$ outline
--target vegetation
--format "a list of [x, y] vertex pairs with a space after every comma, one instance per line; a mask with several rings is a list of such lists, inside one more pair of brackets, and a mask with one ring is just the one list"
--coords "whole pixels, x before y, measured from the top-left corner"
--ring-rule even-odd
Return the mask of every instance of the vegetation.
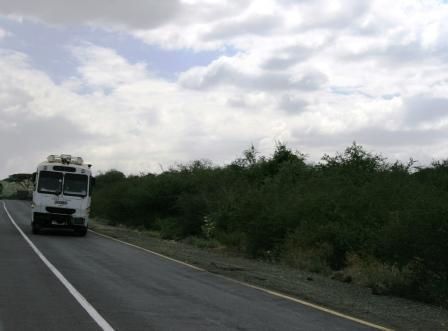
[[33, 186], [32, 179], [32, 174], [20, 173], [11, 175], [7, 178], [1, 181], [0, 182], [0, 197], [3, 198], [27, 200], [31, 199], [31, 194]]
[[227, 166], [215, 166], [206, 161], [195, 161], [186, 165], [179, 165], [160, 174], [144, 174], [128, 177], [115, 169], [97, 176], [96, 192], [93, 196], [92, 214], [107, 219], [112, 223], [157, 230], [163, 238], [176, 240], [191, 237], [207, 248], [206, 240], [250, 256], [326, 274], [343, 273], [345, 282], [352, 280], [370, 287], [377, 294], [394, 294], [448, 306], [448, 172], [448, 161], [438, 161], [425, 168], [415, 167], [414, 161], [390, 163], [380, 155], [369, 153], [355, 143], [344, 151], [333, 156], [325, 155], [319, 164], [307, 164], [305, 155], [292, 151], [279, 142], [273, 155], [268, 157], [260, 156], [252, 146], [242, 156]]
[[8, 181], [8, 179], [5, 179], [0, 181], [0, 187], [1, 185], [0, 194], [0, 198], [5, 198], [12, 199], [17, 198], [18, 194], [17, 192], [22, 188], [17, 183]]
[[32, 178], [32, 174], [24, 173], [19, 173], [11, 175], [4, 181], [6, 181], [12, 183], [16, 183], [22, 190], [27, 191], [32, 191], [33, 185]]

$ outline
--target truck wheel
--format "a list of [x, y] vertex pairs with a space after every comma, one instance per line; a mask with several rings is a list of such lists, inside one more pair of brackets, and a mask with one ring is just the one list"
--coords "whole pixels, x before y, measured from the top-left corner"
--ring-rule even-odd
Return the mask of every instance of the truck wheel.
[[32, 224], [32, 233], [35, 234], [39, 234], [40, 231], [40, 227], [34, 224]]
[[84, 228], [76, 230], [76, 234], [79, 236], [83, 237], [86, 236], [87, 232], [87, 228]]

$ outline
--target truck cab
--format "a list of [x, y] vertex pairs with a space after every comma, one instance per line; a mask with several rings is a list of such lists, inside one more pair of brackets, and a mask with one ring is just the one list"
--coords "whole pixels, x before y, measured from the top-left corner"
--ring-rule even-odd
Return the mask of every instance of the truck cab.
[[94, 181], [91, 171], [91, 164], [84, 164], [82, 157], [73, 157], [70, 155], [63, 154], [61, 155], [50, 155], [45, 162], [40, 163], [34, 176], [34, 186], [32, 204], [31, 226], [33, 234], [38, 234], [42, 229], [55, 228], [68, 228], [73, 230], [78, 235], [83, 236], [87, 235], [92, 188]]

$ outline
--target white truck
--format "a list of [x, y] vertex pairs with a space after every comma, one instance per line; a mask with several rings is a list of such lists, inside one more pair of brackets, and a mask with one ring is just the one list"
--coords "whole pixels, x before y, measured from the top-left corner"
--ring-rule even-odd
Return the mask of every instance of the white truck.
[[38, 234], [43, 228], [66, 228], [73, 229], [75, 233], [81, 236], [85, 236], [88, 229], [89, 213], [90, 209], [92, 188], [94, 183], [94, 177], [92, 177], [91, 164], [84, 164], [82, 157], [73, 157], [70, 155], [63, 154], [61, 155], [50, 155], [45, 162], [39, 163], [36, 173], [33, 174], [34, 188], [33, 192], [31, 225], [33, 234]]

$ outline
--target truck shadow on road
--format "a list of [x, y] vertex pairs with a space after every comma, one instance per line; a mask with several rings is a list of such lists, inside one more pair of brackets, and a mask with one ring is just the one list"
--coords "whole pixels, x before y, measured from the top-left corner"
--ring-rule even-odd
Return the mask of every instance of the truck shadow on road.
[[38, 234], [31, 234], [30, 232], [30, 235], [35, 236], [47, 236], [70, 237], [74, 237], [81, 238], [82, 236], [78, 233], [75, 231], [71, 229], [54, 229], [48, 228], [50, 229], [41, 229]]

